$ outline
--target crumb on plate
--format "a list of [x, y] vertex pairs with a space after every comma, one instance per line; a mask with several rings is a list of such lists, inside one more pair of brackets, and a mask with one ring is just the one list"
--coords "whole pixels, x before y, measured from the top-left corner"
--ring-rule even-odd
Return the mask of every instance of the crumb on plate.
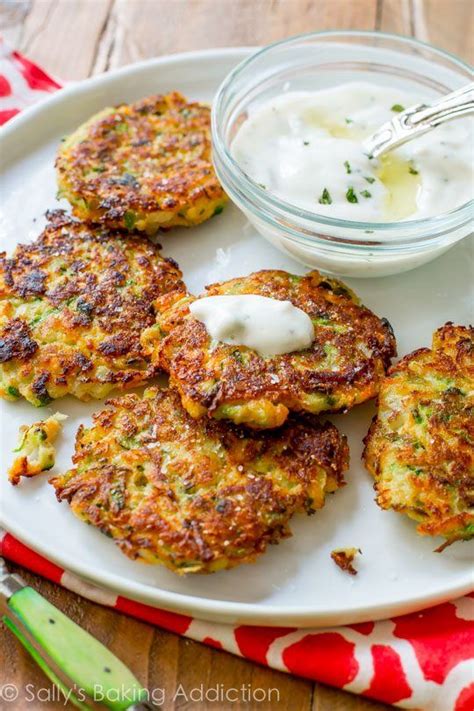
[[358, 554], [362, 554], [362, 551], [358, 548], [353, 547], [349, 548], [342, 548], [331, 550], [331, 557], [338, 567], [342, 570], [347, 572], [352, 575], [357, 575], [357, 571], [353, 564], [355, 559]]
[[51, 469], [55, 462], [55, 449], [53, 444], [62, 427], [62, 422], [68, 417], [58, 412], [45, 420], [28, 425], [21, 426], [19, 442], [15, 452], [19, 452], [8, 472], [9, 481], [14, 485], [18, 484], [22, 476], [31, 477]]

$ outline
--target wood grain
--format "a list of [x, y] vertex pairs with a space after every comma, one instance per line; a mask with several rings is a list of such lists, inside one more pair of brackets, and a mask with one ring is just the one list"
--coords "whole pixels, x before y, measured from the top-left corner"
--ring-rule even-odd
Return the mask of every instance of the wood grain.
[[410, 36], [413, 35], [412, 14], [412, 6], [413, 0], [385, 0], [379, 7], [377, 18], [376, 29], [380, 31], [387, 31]]
[[24, 27], [20, 45], [22, 51], [57, 76], [65, 80], [85, 78], [90, 74], [96, 58], [96, 54], [112, 5], [112, 0], [87, 0], [79, 2], [75, 0], [41, 0], [37, 2], [33, 2], [24, 22]]
[[[467, 0], [0, 0], [0, 29], [5, 39], [55, 75], [65, 80], [75, 80], [135, 61], [168, 53], [211, 47], [264, 44], [296, 33], [327, 29], [375, 29], [411, 35], [438, 45], [470, 61], [473, 55], [473, 1]], [[125, 662], [145, 685], [165, 696], [164, 711], [215, 711], [227, 711], [224, 706], [213, 703], [186, 703], [182, 697], [172, 700], [180, 684], [189, 690], [202, 684], [206, 687], [220, 683], [226, 688], [250, 684], [251, 688], [278, 689], [280, 701], [270, 703], [232, 703], [228, 711], [382, 711], [387, 706], [271, 670], [179, 637], [87, 601], [25, 571], [20, 571], [26, 580], [73, 619], [95, 635]], [[8, 682], [18, 685], [20, 697], [8, 705], [9, 711], [54, 711], [74, 708], [60, 700], [47, 700], [53, 689], [39, 669], [7, 630], [0, 626], [0, 685]], [[27, 700], [30, 689], [43, 690], [44, 699]]]
[[471, 64], [474, 59], [474, 2], [470, 0], [413, 0], [413, 25], [415, 35], [421, 39], [443, 48], [463, 58]]
[[[241, 0], [237, 2], [233, 0], [174, 0], [144, 0], [140, 2], [130, 2], [126, 0], [115, 0], [111, 19], [117, 32], [107, 36], [111, 46], [109, 67], [119, 66], [152, 56], [194, 49], [241, 45], [259, 45], [280, 39], [290, 34], [317, 29], [327, 29], [332, 27], [369, 29], [374, 27], [376, 6], [375, 0], [360, 0], [351, 4], [345, 0], [320, 0], [316, 2], [304, 2], [300, 0]], [[104, 66], [98, 65], [96, 70], [102, 70]]]
[[0, 1], [0, 17], [4, 37], [63, 80], [75, 80], [135, 61], [174, 52], [211, 47], [264, 44], [300, 32], [329, 29], [375, 29], [416, 36], [455, 53], [469, 61], [473, 60], [474, 3], [470, 0], [333, 0], [18, 0], [12, 3]]

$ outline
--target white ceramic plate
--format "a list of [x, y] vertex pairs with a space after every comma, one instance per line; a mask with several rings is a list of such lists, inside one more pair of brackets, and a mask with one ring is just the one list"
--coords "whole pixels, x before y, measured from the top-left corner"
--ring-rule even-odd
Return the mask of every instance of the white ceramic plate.
[[[331, 497], [323, 510], [312, 517], [298, 516], [292, 522], [294, 537], [272, 548], [254, 564], [208, 576], [178, 577], [167, 570], [129, 561], [108, 538], [77, 520], [65, 504], [58, 504], [45, 476], [11, 487], [4, 476], [20, 424], [30, 423], [57, 410], [69, 415], [58, 449], [57, 472], [69, 467], [75, 432], [80, 422], [89, 422], [92, 412], [101, 408], [101, 402], [85, 404], [68, 397], [40, 411], [23, 402], [1, 404], [1, 524], [29, 546], [64, 567], [96, 583], [143, 602], [212, 620], [253, 624], [312, 626], [359, 622], [412, 611], [467, 592], [472, 585], [473, 544], [457, 543], [439, 555], [432, 551], [441, 541], [417, 536], [414, 523], [394, 513], [382, 511], [375, 505], [371, 479], [360, 464], [362, 441], [374, 411], [372, 403], [357, 408], [349, 414], [332, 418], [349, 438], [352, 461], [345, 488]], [[210, 100], [227, 71], [248, 54], [249, 49], [226, 49], [180, 55], [145, 62], [74, 85], [22, 114], [4, 129], [1, 150], [5, 165], [1, 185], [0, 244], [10, 252], [18, 241], [32, 240], [42, 228], [45, 209], [57, 206], [53, 161], [60, 138], [102, 107], [177, 88], [193, 99]], [[389, 319], [396, 331], [400, 355], [430, 343], [433, 330], [448, 320], [465, 323], [473, 319], [470, 281], [473, 271], [472, 245], [466, 239], [436, 261], [411, 273], [380, 279], [347, 281], [376, 313]], [[193, 230], [176, 230], [162, 236], [164, 253], [177, 259], [190, 289], [199, 292], [205, 284], [266, 268], [282, 268], [302, 274], [306, 269], [277, 251], [257, 235], [236, 208], [227, 207], [222, 215]], [[342, 546], [358, 546], [363, 552], [356, 578], [341, 572], [330, 559], [330, 550]]]

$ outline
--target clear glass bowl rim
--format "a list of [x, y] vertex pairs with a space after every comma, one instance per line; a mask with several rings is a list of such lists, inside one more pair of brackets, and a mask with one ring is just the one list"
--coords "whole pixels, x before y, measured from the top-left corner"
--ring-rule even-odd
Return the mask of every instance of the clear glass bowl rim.
[[[377, 233], [385, 231], [424, 230], [435, 239], [442, 232], [460, 227], [470, 220], [474, 203], [472, 199], [450, 211], [432, 217], [394, 222], [362, 222], [329, 217], [305, 210], [274, 196], [256, 183], [242, 170], [229, 151], [224, 140], [220, 118], [227, 92], [231, 92], [234, 80], [254, 62], [262, 56], [283, 45], [290, 45], [303, 40], [338, 37], [342, 40], [349, 38], [394, 40], [410, 47], [427, 49], [444, 59], [448, 59], [460, 68], [472, 73], [471, 66], [452, 53], [446, 51], [420, 40], [393, 33], [357, 30], [329, 30], [297, 34], [270, 44], [256, 51], [237, 65], [227, 76], [219, 87], [212, 106], [212, 137], [214, 149], [218, 151], [220, 158], [238, 180], [240, 190], [249, 191], [271, 212], [287, 213], [298, 220], [304, 220], [315, 225], [325, 225], [342, 229], [370, 231], [374, 236], [366, 242], [375, 242]], [[351, 237], [347, 236], [340, 241], [350, 245]]]

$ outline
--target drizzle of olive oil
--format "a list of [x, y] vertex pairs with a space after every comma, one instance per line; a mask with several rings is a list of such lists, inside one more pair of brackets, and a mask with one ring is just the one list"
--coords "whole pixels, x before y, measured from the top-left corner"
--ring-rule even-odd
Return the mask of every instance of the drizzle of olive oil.
[[345, 123], [335, 122], [333, 118], [328, 114], [311, 107], [303, 112], [302, 117], [303, 123], [310, 126], [325, 129], [332, 137], [339, 138], [347, 138], [353, 140], [361, 140], [370, 134], [370, 130], [364, 130], [352, 123], [349, 124]]
[[[421, 188], [421, 177], [413, 168], [412, 162], [402, 159], [395, 153], [389, 153], [381, 157], [378, 162], [378, 167], [374, 167], [374, 173], [383, 184], [387, 191], [384, 207], [384, 218], [388, 221], [397, 221], [405, 219], [417, 211], [417, 199], [418, 193]], [[372, 130], [366, 127], [362, 128], [351, 122], [345, 123], [335, 122], [332, 117], [320, 110], [311, 107], [303, 113], [303, 123], [326, 130], [332, 137], [349, 139], [361, 142], [371, 134]]]
[[413, 166], [410, 161], [404, 160], [394, 153], [389, 153], [379, 158], [379, 167], [374, 171], [387, 190], [384, 207], [384, 218], [390, 221], [402, 220], [417, 212], [417, 196], [421, 186], [421, 177], [417, 172], [413, 172]]

